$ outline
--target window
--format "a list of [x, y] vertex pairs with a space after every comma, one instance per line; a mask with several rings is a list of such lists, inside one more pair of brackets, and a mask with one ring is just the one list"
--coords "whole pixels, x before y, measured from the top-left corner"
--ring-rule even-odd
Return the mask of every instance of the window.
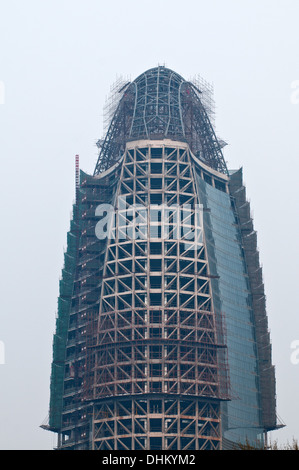
[[162, 158], [162, 150], [164, 149], [160, 148], [151, 148], [151, 158]]
[[205, 173], [203, 173], [204, 180], [209, 184], [212, 185], [212, 178], [208, 175]]
[[161, 272], [161, 259], [151, 259], [150, 262], [150, 271], [155, 272]]
[[151, 163], [151, 173], [154, 174], [162, 174], [162, 163]]

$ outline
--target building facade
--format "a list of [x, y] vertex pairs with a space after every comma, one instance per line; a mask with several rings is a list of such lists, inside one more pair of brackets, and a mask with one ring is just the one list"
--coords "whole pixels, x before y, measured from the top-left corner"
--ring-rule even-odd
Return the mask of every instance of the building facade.
[[212, 124], [210, 95], [196, 83], [188, 81], [165, 67], [157, 67], [142, 74], [135, 80], [119, 87], [106, 136], [99, 144], [99, 157], [93, 176], [80, 171], [60, 286], [56, 331], [54, 336], [49, 421], [47, 428], [58, 434], [58, 449], [124, 450], [215, 450], [235, 448], [240, 444], [263, 445], [265, 433], [277, 428], [274, 368], [272, 364], [263, 281], [254, 227], [242, 179], [242, 170], [228, 171], [222, 152], [222, 143], [217, 138]]

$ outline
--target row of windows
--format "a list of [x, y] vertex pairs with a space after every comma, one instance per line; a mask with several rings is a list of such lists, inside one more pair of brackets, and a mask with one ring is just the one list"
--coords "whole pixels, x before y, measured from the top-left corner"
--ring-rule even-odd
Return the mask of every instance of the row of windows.
[[[137, 280], [135, 283], [134, 291], [139, 291], [150, 289], [164, 289], [174, 291], [180, 290], [184, 291], [188, 291], [193, 294], [195, 290], [195, 280], [191, 277], [189, 278], [181, 276], [176, 277], [172, 276], [165, 276], [164, 281], [161, 275], [153, 276], [145, 276], [140, 275], [136, 276]], [[109, 283], [109, 287], [113, 288], [114, 292], [121, 294], [133, 289], [132, 277], [129, 277], [126, 282], [126, 277], [123, 282], [116, 280]], [[198, 286], [198, 290], [202, 284], [199, 279]], [[107, 288], [107, 295], [111, 294]]]
[[225, 182], [219, 179], [213, 175], [205, 172], [203, 169], [196, 167], [196, 169], [197, 177], [202, 180], [214, 189], [219, 192], [220, 191], [224, 193], [228, 192], [227, 191], [227, 187]]
[[[103, 441], [96, 442], [96, 449], [101, 450], [128, 450], [132, 449], [139, 450], [147, 449], [154, 450], [186, 450], [190, 451], [198, 449], [199, 450], [214, 450], [218, 449], [220, 444], [216, 441], [214, 442], [210, 439], [199, 439], [192, 437], [181, 437], [177, 440], [176, 436], [168, 437], [151, 437], [149, 438], [141, 436], [137, 438], [107, 439]], [[186, 456], [181, 458], [186, 460]]]
[[140, 294], [139, 292], [134, 290], [137, 295], [132, 294], [130, 293], [105, 295], [104, 299], [111, 306], [116, 306], [116, 299], [119, 310], [127, 309], [130, 304], [140, 305], [140, 298], [145, 305], [158, 306], [167, 305], [171, 301], [172, 306], [177, 305], [185, 306], [186, 309], [195, 308], [196, 298], [198, 306], [201, 306], [204, 302], [208, 300], [208, 296], [200, 295], [195, 295], [191, 298], [190, 293], [182, 294], [175, 295], [177, 290], [164, 292], [164, 294], [159, 292], [149, 293], [150, 295], [144, 294], [144, 290], [140, 290]]
[[107, 265], [106, 277], [108, 278], [116, 274], [119, 275], [124, 275], [130, 273], [146, 273], [149, 266], [150, 272], [162, 272], [162, 270], [171, 273], [181, 272], [185, 274], [194, 274], [198, 273], [205, 278], [206, 272], [205, 265], [201, 262], [197, 262], [190, 259], [165, 258], [164, 260], [157, 258], [152, 258], [148, 259], [144, 257], [144, 258], [129, 259], [124, 261], [110, 261]]
[[144, 161], [145, 158], [149, 159], [158, 158], [156, 159], [166, 158], [170, 156], [176, 156], [180, 157], [187, 151], [184, 149], [180, 149], [172, 147], [152, 147], [143, 147], [132, 149], [128, 151], [132, 158], [134, 158], [138, 161]]
[[194, 246], [192, 241], [184, 240], [183, 242], [179, 241], [171, 240], [163, 240], [163, 239], [155, 241], [149, 240], [138, 240], [134, 243], [127, 241], [120, 243], [115, 244], [111, 242], [109, 246], [109, 252], [110, 250], [115, 257], [117, 248], [118, 250], [118, 258], [122, 258], [133, 254], [133, 250], [135, 251], [134, 255], [136, 256], [155, 255], [175, 256], [179, 256], [185, 253], [188, 254], [188, 252], [193, 250]]
[[[204, 421], [200, 422], [189, 419], [182, 419], [168, 418], [164, 419], [160, 418], [140, 419], [131, 420], [133, 419], [123, 419], [120, 421], [109, 421], [109, 428], [101, 427], [101, 432], [103, 438], [106, 435], [114, 432], [119, 435], [134, 434], [146, 434], [147, 432], [154, 433], [166, 433], [175, 434], [179, 432], [183, 433], [185, 435], [194, 435], [198, 433], [200, 434], [200, 429], [205, 425]], [[98, 433], [96, 437], [100, 437]]]

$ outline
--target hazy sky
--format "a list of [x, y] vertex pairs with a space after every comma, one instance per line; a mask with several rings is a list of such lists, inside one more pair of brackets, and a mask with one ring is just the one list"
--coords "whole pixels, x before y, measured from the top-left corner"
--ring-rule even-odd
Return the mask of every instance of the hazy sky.
[[1, 200], [0, 342], [5, 348], [4, 362], [0, 352], [0, 449], [51, 449], [55, 443], [53, 435], [38, 428], [48, 414], [50, 372], [59, 280], [74, 194], [75, 154], [80, 154], [80, 167], [92, 173], [97, 157], [96, 141], [103, 134], [103, 107], [111, 86], [119, 76], [133, 79], [149, 68], [164, 64], [187, 79], [199, 74], [214, 85], [216, 108], [216, 129], [219, 136], [229, 143], [224, 152], [229, 168], [243, 167], [248, 199], [251, 204], [264, 273], [269, 323], [273, 347], [273, 361], [276, 367], [278, 413], [287, 425], [286, 429], [271, 433], [271, 440], [278, 439], [281, 444], [299, 437], [299, 364], [291, 362], [291, 343], [299, 341], [298, 250], [299, 229], [298, 208], [299, 145], [299, 66], [299, 0], [129, 0], [125, 1], [75, 0], [0, 0], [0, 116]]

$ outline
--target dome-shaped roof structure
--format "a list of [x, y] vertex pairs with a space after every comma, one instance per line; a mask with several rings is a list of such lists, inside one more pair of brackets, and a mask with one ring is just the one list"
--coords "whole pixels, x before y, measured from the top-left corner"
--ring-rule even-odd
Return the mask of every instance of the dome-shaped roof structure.
[[130, 138], [138, 138], [142, 136], [150, 139], [155, 138], [173, 137], [181, 139], [185, 139], [180, 102], [181, 88], [185, 82], [183, 78], [176, 73], [164, 67], [159, 67], [149, 70], [141, 75], [131, 84], [135, 92], [135, 99], [132, 124], [130, 131]]
[[201, 91], [190, 82], [185, 80], [177, 73], [163, 66], [159, 66], [148, 70], [136, 78], [133, 82], [129, 83], [119, 91], [122, 95], [102, 144], [98, 161], [95, 170], [95, 174], [105, 171], [120, 158], [128, 141], [143, 139], [161, 140], [165, 138], [187, 142], [192, 152], [205, 163], [216, 170], [227, 174], [227, 170], [220, 146], [206, 110], [201, 99]]

